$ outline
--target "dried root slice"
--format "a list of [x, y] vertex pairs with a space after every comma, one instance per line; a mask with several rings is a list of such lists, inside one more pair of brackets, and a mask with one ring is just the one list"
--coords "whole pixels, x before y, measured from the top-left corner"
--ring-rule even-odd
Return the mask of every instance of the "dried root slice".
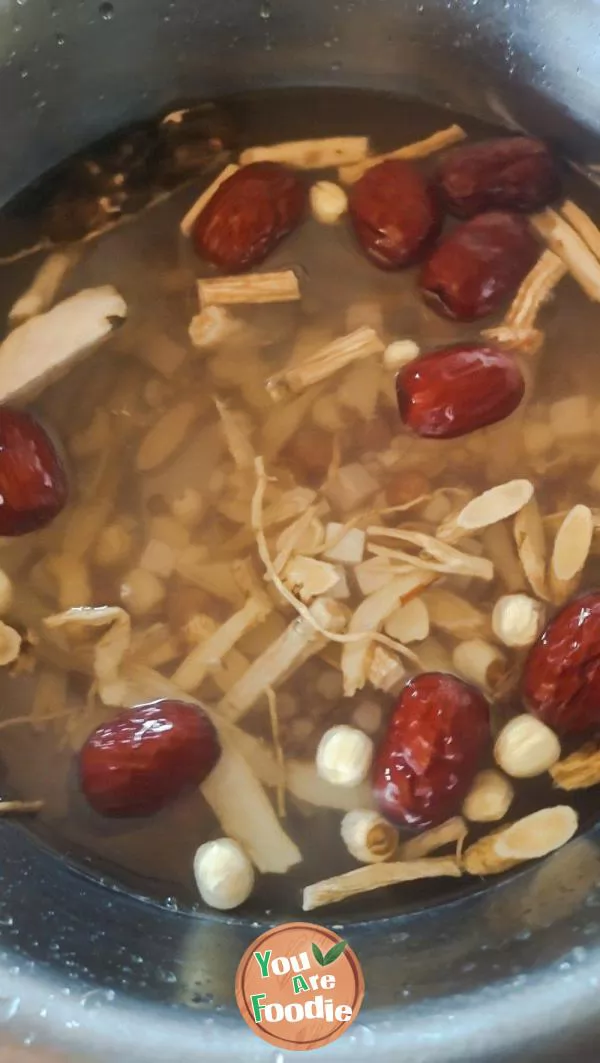
[[292, 270], [283, 270], [275, 272], [250, 274], [241, 276], [226, 276], [198, 280], [198, 292], [201, 308], [219, 305], [253, 304], [274, 303], [296, 301], [301, 298], [297, 277]]
[[392, 859], [398, 847], [398, 831], [376, 811], [362, 808], [348, 812], [341, 821], [341, 837], [349, 853], [360, 863], [371, 864], [380, 863]]
[[282, 575], [283, 581], [293, 594], [306, 603], [321, 595], [326, 594], [339, 583], [340, 576], [339, 571], [334, 565], [314, 558], [299, 555], [290, 559], [284, 569]]
[[536, 499], [532, 498], [516, 515], [514, 525], [514, 533], [517, 550], [526, 578], [537, 597], [545, 601], [549, 600], [546, 575], [546, 543], [543, 523]]
[[221, 625], [214, 634], [194, 648], [190, 654], [182, 661], [173, 676], [173, 682], [185, 691], [193, 691], [199, 688], [208, 672], [221, 664], [223, 659], [244, 635], [266, 619], [273, 607], [269, 598], [263, 594], [250, 597], [242, 608]]
[[180, 222], [180, 231], [184, 237], [189, 237], [196, 221], [219, 187], [230, 177], [239, 170], [239, 166], [232, 164], [228, 164], [223, 170], [193, 204]]
[[198, 409], [195, 403], [189, 400], [182, 400], [169, 408], [162, 415], [150, 428], [142, 439], [137, 452], [136, 463], [138, 471], [146, 473], [152, 471], [160, 467], [174, 455], [176, 451], [183, 443], [198, 416]]
[[355, 787], [342, 787], [331, 783], [319, 776], [314, 761], [289, 760], [286, 765], [285, 781], [287, 790], [295, 798], [312, 806], [347, 812], [359, 809], [371, 809], [373, 804], [371, 788], [367, 782]]
[[328, 599], [318, 599], [309, 610], [310, 619], [295, 619], [280, 637], [260, 657], [255, 660], [238, 682], [230, 690], [220, 706], [223, 715], [235, 722], [252, 707], [268, 687], [274, 689], [307, 660], [321, 650], [327, 642], [327, 631], [339, 632], [346, 626], [347, 612], [339, 603]]
[[567, 272], [567, 268], [561, 258], [551, 250], [546, 250], [541, 256], [533, 268], [523, 281], [505, 317], [505, 325], [518, 330], [533, 330], [537, 316], [544, 303], [548, 300], [554, 289]]
[[220, 306], [207, 306], [198, 314], [192, 318], [188, 331], [190, 339], [194, 347], [199, 350], [211, 350], [235, 333], [239, 331], [241, 327], [240, 323], [230, 316], [225, 308]]
[[114, 287], [106, 286], [84, 290], [58, 304], [49, 312], [34, 317], [13, 330], [0, 346], [0, 401], [33, 398], [51, 383], [58, 379], [95, 347], [110, 335], [116, 325], [122, 322], [127, 313], [126, 304]]
[[40, 811], [44, 806], [44, 801], [40, 800], [25, 801], [19, 800], [0, 800], [0, 816], [16, 814], [34, 814]]
[[49, 309], [66, 275], [75, 265], [81, 255], [81, 248], [74, 246], [50, 254], [41, 265], [29, 286], [17, 300], [9, 311], [8, 318], [11, 327], [17, 326]]
[[387, 538], [396, 539], [419, 548], [420, 552], [414, 555], [402, 550], [370, 545], [369, 549], [375, 556], [399, 561], [433, 573], [442, 573], [474, 577], [488, 581], [494, 578], [493, 564], [487, 559], [461, 552], [450, 545], [422, 532], [412, 532], [404, 529], [390, 528], [382, 526], [371, 526], [366, 529], [369, 538]]
[[297, 393], [316, 383], [319, 383], [353, 362], [372, 355], [383, 353], [385, 346], [373, 328], [363, 327], [326, 345], [309, 356], [272, 376], [267, 382], [267, 387], [273, 400], [281, 400], [289, 391]]
[[455, 858], [443, 857], [401, 862], [372, 864], [313, 884], [303, 890], [303, 911], [309, 911], [328, 904], [335, 903], [350, 897], [399, 883], [431, 878], [450, 877], [461, 877], [461, 869]]
[[462, 807], [463, 816], [469, 821], [481, 823], [496, 822], [504, 818], [508, 811], [514, 798], [514, 789], [510, 781], [501, 773], [493, 769], [486, 769], [477, 774]]
[[214, 401], [219, 415], [226, 443], [229, 451], [237, 468], [242, 470], [253, 469], [256, 455], [251, 440], [251, 426], [246, 414], [239, 411], [233, 411], [222, 401], [215, 399]]
[[557, 604], [561, 604], [567, 600], [578, 587], [580, 576], [589, 556], [594, 532], [594, 519], [591, 511], [586, 505], [576, 505], [567, 514], [557, 532], [550, 564], [550, 587], [553, 601]]
[[417, 595], [434, 580], [431, 574], [420, 572], [414, 572], [411, 574], [396, 576], [380, 589], [363, 600], [353, 614], [348, 629], [349, 633], [360, 633], [365, 635], [358, 641], [354, 641], [344, 645], [342, 652], [342, 670], [344, 678], [344, 694], [348, 697], [352, 696], [365, 685], [369, 674], [371, 643], [368, 632], [376, 633], [388, 617], [401, 605]]
[[526, 582], [511, 532], [506, 523], [501, 522], [489, 526], [483, 530], [482, 540], [485, 554], [492, 561], [496, 575], [503, 583], [508, 591], [513, 592], [526, 590]]
[[240, 165], [244, 166], [252, 163], [266, 161], [281, 163], [297, 169], [323, 169], [356, 163], [365, 158], [370, 150], [368, 137], [358, 136], [343, 137], [319, 138], [310, 140], [285, 142], [269, 146], [259, 146], [246, 149], [240, 155]]
[[498, 647], [479, 638], [475, 638], [458, 644], [453, 651], [452, 660], [454, 668], [469, 681], [490, 691], [497, 689], [505, 678], [508, 671], [508, 663], [506, 657]]
[[585, 241], [571, 225], [554, 210], [548, 209], [541, 213], [531, 216], [530, 220], [535, 229], [557, 255], [561, 258], [574, 278], [591, 300], [600, 301], [600, 263]]
[[129, 615], [124, 609], [114, 606], [73, 608], [46, 618], [44, 624], [47, 630], [63, 632], [63, 647], [75, 654], [85, 646], [84, 638], [88, 645], [98, 629], [109, 628], [91, 645], [93, 673], [99, 695], [105, 705], [121, 705], [123, 701], [123, 684], [120, 677], [121, 668], [131, 642], [131, 623]]
[[469, 873], [475, 875], [499, 874], [523, 862], [545, 856], [567, 843], [574, 835], [578, 826], [578, 814], [569, 806], [562, 805], [539, 810], [494, 833], [479, 840], [466, 851], [463, 860], [463, 867]]
[[406, 676], [406, 669], [400, 657], [384, 647], [376, 645], [372, 653], [368, 671], [368, 681], [373, 687], [386, 693], [396, 693], [400, 688]]
[[448, 590], [434, 588], [425, 592], [423, 600], [427, 607], [431, 625], [438, 628], [446, 633], [462, 639], [486, 636], [489, 632], [489, 619], [483, 612], [464, 599]]
[[408, 644], [421, 641], [429, 636], [430, 622], [427, 606], [421, 598], [414, 598], [405, 605], [401, 606], [388, 617], [384, 624], [385, 632], [400, 643]]
[[527, 355], [535, 355], [541, 348], [544, 341], [544, 333], [538, 328], [517, 327], [506, 324], [501, 325], [485, 329], [481, 333], [482, 337], [491, 340], [501, 347]]
[[584, 241], [595, 257], [600, 260], [600, 231], [585, 211], [584, 211], [572, 201], [566, 200], [560, 209], [560, 213], [567, 222], [578, 234]]
[[521, 479], [506, 482], [488, 490], [470, 501], [457, 515], [445, 522], [438, 528], [437, 537], [445, 542], [453, 542], [474, 531], [480, 530], [512, 516], [520, 511], [532, 498], [534, 490], [533, 485], [529, 480]]
[[402, 844], [398, 851], [398, 859], [407, 861], [418, 860], [448, 845], [456, 843], [457, 849], [457, 858], [459, 858], [463, 843], [468, 831], [467, 825], [462, 817], [456, 816], [441, 824]]
[[600, 783], [600, 748], [594, 743], [588, 743], [579, 750], [554, 764], [549, 770], [554, 783], [558, 788], [569, 791], [590, 788]]
[[415, 159], [424, 158], [428, 156], [462, 141], [467, 137], [465, 132], [459, 125], [453, 125], [437, 132], [423, 140], [380, 155], [366, 157], [363, 162], [358, 162], [353, 165], [342, 165], [339, 171], [339, 179], [346, 184], [353, 184], [369, 169], [387, 159]]
[[12, 627], [0, 621], [0, 667], [10, 664], [17, 660], [21, 652], [22, 640], [21, 635]]
[[508, 775], [514, 778], [532, 778], [547, 772], [559, 759], [561, 750], [559, 741], [554, 732], [541, 721], [529, 714], [522, 714], [510, 720], [501, 730], [496, 740], [494, 748], [494, 758], [499, 766]]

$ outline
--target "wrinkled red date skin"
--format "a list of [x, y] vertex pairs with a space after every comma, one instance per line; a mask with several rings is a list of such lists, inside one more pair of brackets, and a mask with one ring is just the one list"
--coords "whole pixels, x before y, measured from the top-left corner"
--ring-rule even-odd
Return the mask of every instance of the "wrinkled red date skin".
[[299, 224], [305, 208], [307, 195], [305, 186], [293, 171], [277, 163], [259, 162], [241, 168], [219, 187], [195, 222], [191, 236], [196, 251], [203, 258], [229, 273], [241, 272], [262, 262], [281, 240]]
[[61, 461], [48, 435], [36, 419], [26, 412], [5, 406], [0, 408], [0, 535], [13, 537], [43, 528], [57, 516], [66, 504], [68, 493], [67, 478]]
[[403, 691], [375, 757], [373, 776], [374, 795], [382, 814], [397, 824], [421, 828], [438, 824], [458, 811], [471, 785], [490, 737], [488, 702], [476, 688], [449, 674], [425, 673], [409, 681]]
[[514, 292], [534, 264], [539, 254], [538, 245], [524, 217], [508, 212], [490, 212], [476, 217], [456, 227], [435, 249], [423, 268], [420, 280], [421, 292], [427, 303], [440, 315], [460, 321], [472, 321], [497, 311]]
[[443, 348], [417, 358], [398, 373], [396, 381], [397, 398], [402, 421], [421, 437], [450, 439], [458, 437], [503, 420], [515, 410], [523, 397], [525, 385], [519, 366], [511, 354], [488, 345], [472, 343]]
[[440, 233], [442, 222], [442, 213], [431, 189], [417, 169], [408, 162], [401, 160], [386, 160], [368, 170], [352, 188], [349, 197], [349, 215], [358, 241], [365, 254], [374, 264], [383, 269], [395, 269], [411, 265], [425, 254]]
[[523, 691], [527, 707], [535, 715], [559, 734], [564, 735], [597, 729], [600, 725], [600, 591], [585, 595], [569, 603], [554, 617], [530, 652], [523, 673]]
[[469, 218], [488, 210], [508, 210], [528, 213], [542, 209], [561, 196], [561, 179], [557, 164], [547, 146], [538, 139], [522, 136], [492, 139], [455, 148], [442, 159], [436, 174], [436, 182], [441, 200], [448, 212], [462, 218]]
[[186, 790], [198, 786], [215, 766], [220, 756], [220, 747], [215, 730], [207, 715], [196, 706], [173, 700], [162, 700], [123, 712], [114, 719], [99, 726], [88, 738], [80, 753], [79, 768], [81, 789], [92, 808], [101, 815], [119, 817], [149, 816], [156, 813]]

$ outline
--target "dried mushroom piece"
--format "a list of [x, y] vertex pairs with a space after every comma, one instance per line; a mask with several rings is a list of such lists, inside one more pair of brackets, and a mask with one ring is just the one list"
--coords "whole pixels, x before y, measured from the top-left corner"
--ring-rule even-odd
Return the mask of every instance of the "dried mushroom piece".
[[367, 892], [404, 882], [443, 877], [461, 877], [461, 869], [456, 859], [447, 857], [409, 861], [373, 864], [306, 886], [303, 892], [303, 910], [307, 911]]
[[29, 400], [66, 373], [82, 358], [110, 335], [114, 328], [127, 317], [127, 308], [123, 299], [113, 286], [106, 286], [84, 290], [65, 300], [46, 313], [33, 317], [13, 330], [0, 346], [0, 401]]
[[549, 770], [555, 786], [566, 791], [590, 788], [600, 784], [600, 748], [591, 741], [572, 754], [554, 764]]
[[545, 856], [567, 843], [576, 832], [578, 825], [577, 813], [569, 806], [555, 806], [539, 810], [481, 839], [468, 848], [463, 858], [463, 867], [469, 874], [478, 875], [499, 874], [523, 862]]

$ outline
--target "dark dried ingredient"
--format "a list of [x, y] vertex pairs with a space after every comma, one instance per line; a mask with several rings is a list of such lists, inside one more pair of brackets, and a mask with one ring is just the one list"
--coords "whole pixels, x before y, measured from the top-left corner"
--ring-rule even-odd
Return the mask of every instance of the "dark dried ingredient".
[[441, 230], [442, 214], [430, 187], [417, 169], [405, 160], [386, 160], [368, 170], [351, 189], [348, 207], [350, 219], [360, 246], [370, 260], [382, 269], [395, 269], [408, 266], [419, 260], [429, 250]]
[[27, 412], [0, 405], [0, 535], [13, 537], [43, 528], [51, 522], [65, 506], [68, 494], [67, 478], [61, 461], [48, 435], [36, 419]]
[[261, 263], [278, 243], [298, 225], [305, 210], [307, 193], [305, 185], [295, 172], [277, 163], [259, 162], [241, 168], [220, 186], [195, 221], [191, 236], [195, 249], [200, 256], [229, 273], [239, 272]]
[[441, 822], [458, 811], [478, 769], [490, 737], [488, 703], [476, 688], [449, 674], [437, 673], [424, 673], [409, 681], [403, 691], [375, 757], [373, 776], [374, 794], [381, 812], [395, 823], [412, 827], [424, 828]]
[[440, 349], [415, 359], [398, 373], [396, 386], [399, 409], [403, 422], [420, 436], [427, 438], [456, 438], [505, 419], [517, 408], [524, 394], [524, 380], [518, 365], [512, 354], [489, 345], [470, 343]]
[[80, 753], [79, 766], [81, 789], [90, 805], [100, 814], [110, 816], [146, 816], [156, 813], [184, 792], [200, 785], [220, 759], [220, 747], [216, 732], [207, 715], [195, 705], [173, 700], [162, 700], [126, 711], [98, 727], [87, 740]]
[[491, 212], [479, 215], [454, 229], [437, 247], [423, 268], [420, 280], [421, 291], [427, 303], [443, 316], [462, 321], [475, 320], [499, 310], [514, 292], [535, 263], [540, 250], [526, 220], [519, 215], [506, 212]]
[[517, 136], [486, 140], [473, 144], [466, 144], [454, 149], [444, 156], [437, 170], [436, 182], [443, 204], [450, 213], [462, 218], [468, 218], [487, 210], [509, 210], [521, 212], [532, 212], [543, 209], [561, 195], [561, 181], [558, 166], [548, 147], [536, 138]]
[[600, 725], [600, 592], [592, 592], [570, 602], [554, 617], [530, 652], [523, 673], [523, 690], [526, 704], [530, 711], [559, 734], [564, 735], [598, 729]]

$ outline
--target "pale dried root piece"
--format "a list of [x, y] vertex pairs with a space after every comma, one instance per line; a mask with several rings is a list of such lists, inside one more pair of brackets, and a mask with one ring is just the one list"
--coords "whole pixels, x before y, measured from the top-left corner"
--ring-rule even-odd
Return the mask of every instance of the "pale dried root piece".
[[34, 814], [40, 811], [44, 806], [45, 802], [41, 800], [24, 801], [18, 800], [0, 800], [0, 816], [16, 814]]
[[355, 163], [367, 157], [369, 149], [369, 137], [359, 136], [320, 138], [309, 140], [284, 142], [269, 146], [258, 146], [245, 149], [240, 156], [240, 165], [244, 166], [252, 163], [267, 161], [280, 163], [298, 169], [323, 169]]
[[[339, 632], [346, 626], [347, 612], [339, 603], [328, 599], [317, 599], [308, 611], [310, 619], [296, 618], [279, 638], [258, 658], [254, 661], [239, 681], [234, 685], [220, 704], [220, 710], [228, 719], [236, 721], [254, 705], [266, 688], [270, 687], [274, 689], [308, 659], [320, 651], [326, 643], [328, 636], [321, 631]], [[310, 621], [316, 621], [317, 627]]]
[[221, 306], [207, 306], [193, 317], [189, 326], [188, 333], [193, 346], [199, 350], [212, 350], [232, 335], [240, 330], [242, 326], [230, 316], [225, 308]]
[[59, 289], [68, 272], [73, 268], [81, 256], [81, 249], [76, 245], [52, 253], [45, 259], [35, 274], [29, 286], [19, 297], [9, 311], [8, 318], [10, 327], [15, 327], [36, 316], [48, 310], [52, 304]]
[[6, 614], [10, 607], [13, 601], [13, 584], [9, 576], [4, 570], [0, 568], [0, 616]]
[[342, 166], [339, 171], [339, 179], [346, 184], [353, 184], [369, 169], [387, 159], [418, 159], [423, 158], [463, 141], [467, 135], [461, 127], [455, 124], [424, 139], [383, 154], [365, 157], [364, 161]]
[[530, 221], [537, 232], [563, 261], [574, 278], [591, 300], [600, 302], [600, 263], [585, 241], [570, 224], [555, 211], [548, 209], [543, 212], [531, 216]]
[[576, 204], [570, 200], [565, 200], [560, 209], [560, 214], [572, 227], [584, 241], [596, 258], [600, 260], [600, 231], [588, 215]]
[[488, 617], [479, 609], [458, 595], [444, 589], [434, 588], [425, 592], [422, 599], [426, 604], [431, 624], [441, 630], [458, 638], [465, 639], [477, 637], [485, 637], [489, 632], [490, 625]]
[[309, 197], [312, 215], [320, 224], [335, 225], [345, 213], [348, 205], [347, 195], [341, 187], [333, 182], [325, 181], [320, 181], [311, 186]]
[[283, 569], [282, 576], [283, 581], [293, 595], [306, 603], [332, 590], [339, 583], [340, 575], [336, 567], [329, 563], [313, 558], [300, 555], [296, 555], [289, 560]]
[[545, 601], [549, 600], [546, 575], [546, 545], [544, 528], [539, 508], [536, 499], [532, 498], [516, 515], [514, 523], [514, 535], [518, 553], [526, 578], [537, 597]]
[[155, 574], [139, 567], [131, 569], [123, 578], [120, 587], [120, 598], [131, 614], [137, 617], [141, 617], [153, 612], [165, 598], [166, 591], [164, 582]]
[[286, 764], [285, 782], [287, 790], [296, 799], [312, 806], [332, 809], [345, 812], [357, 809], [371, 809], [373, 805], [372, 791], [368, 781], [357, 787], [342, 787], [329, 783], [318, 775], [314, 761], [289, 760]]
[[387, 538], [396, 539], [418, 548], [419, 552], [413, 555], [403, 550], [370, 545], [368, 550], [377, 557], [388, 558], [433, 573], [443, 573], [473, 577], [489, 581], [494, 578], [494, 569], [492, 563], [487, 559], [462, 552], [451, 545], [425, 533], [396, 528], [388, 528], [384, 526], [369, 526], [366, 533], [369, 538]]
[[142, 439], [138, 449], [136, 460], [136, 467], [141, 472], [149, 472], [156, 469], [165, 463], [183, 443], [198, 415], [198, 409], [195, 403], [189, 400], [182, 400], [170, 408], [155, 422]]
[[506, 589], [511, 592], [525, 591], [526, 587], [526, 580], [520, 562], [511, 531], [505, 522], [500, 522], [483, 529], [482, 540], [484, 548], [484, 553], [492, 561], [496, 575], [503, 583]]
[[261, 593], [248, 598], [244, 606], [220, 626], [214, 634], [205, 640], [201, 641], [179, 665], [172, 678], [173, 682], [183, 690], [193, 691], [199, 688], [205, 677], [212, 669], [220, 665], [226, 655], [246, 633], [264, 621], [274, 607], [267, 595]]
[[535, 328], [517, 327], [506, 324], [501, 325], [481, 330], [481, 336], [492, 341], [501, 347], [527, 355], [534, 355], [540, 350], [544, 342], [544, 334], [542, 330]]
[[[123, 688], [120, 678], [121, 667], [131, 643], [131, 623], [129, 615], [121, 608], [116, 606], [88, 607], [73, 608], [45, 618], [44, 625], [48, 631], [61, 633], [59, 638], [63, 646], [75, 654], [84, 652], [91, 653], [93, 672], [99, 696], [106, 705], [118, 705], [122, 704]], [[98, 629], [101, 633], [96, 641], [89, 641], [95, 639]], [[86, 645], [82, 638], [88, 640]]]
[[401, 860], [418, 860], [448, 845], [456, 844], [457, 850], [457, 858], [459, 858], [463, 843], [468, 831], [467, 825], [461, 816], [456, 816], [437, 826], [432, 828], [400, 845], [397, 856]]
[[414, 598], [406, 604], [401, 606], [384, 621], [384, 631], [400, 643], [409, 644], [413, 642], [419, 642], [428, 637], [430, 630], [430, 620], [426, 603], [420, 598]]
[[232, 164], [228, 164], [223, 170], [213, 181], [209, 186], [192, 205], [183, 218], [180, 223], [180, 231], [184, 237], [189, 237], [196, 221], [219, 187], [230, 177], [239, 170], [239, 166]]
[[0, 666], [5, 666], [12, 663], [17, 660], [21, 651], [22, 639], [20, 634], [12, 627], [0, 621]]
[[109, 568], [118, 567], [128, 560], [133, 552], [134, 542], [133, 530], [123, 518], [115, 521], [103, 528], [98, 537], [94, 551], [94, 563], [102, 568]]
[[504, 324], [517, 330], [524, 330], [533, 329], [538, 314], [544, 303], [548, 300], [554, 289], [567, 272], [567, 268], [561, 258], [551, 250], [546, 250], [523, 281], [506, 315]]
[[550, 774], [556, 787], [567, 791], [591, 788], [600, 784], [600, 748], [591, 741], [572, 754], [554, 764], [550, 769]]
[[294, 272], [290, 269], [267, 273], [259, 273], [240, 276], [228, 276], [200, 279], [197, 283], [201, 308], [220, 305], [259, 304], [287, 302], [300, 300], [301, 294], [297, 278]]
[[347, 335], [339, 338], [326, 345], [301, 361], [290, 365], [285, 369], [273, 375], [267, 382], [267, 389], [275, 401], [284, 398], [287, 392], [299, 393], [314, 384], [323, 381], [343, 368], [360, 359], [383, 353], [385, 345], [373, 328], [362, 327]]
[[529, 714], [522, 714], [510, 720], [501, 730], [494, 745], [494, 758], [499, 767], [508, 775], [514, 778], [533, 778], [546, 772], [559, 760], [561, 749], [559, 741], [554, 732], [541, 721]]
[[504, 818], [508, 811], [514, 798], [514, 789], [509, 780], [500, 772], [493, 769], [486, 769], [476, 775], [471, 788], [463, 803], [462, 812], [464, 817], [469, 821], [479, 823], [496, 822]]
[[111, 334], [116, 325], [121, 323], [127, 315], [126, 303], [114, 287], [108, 285], [97, 288], [86, 289], [63, 301], [47, 312], [30, 319], [10, 333], [0, 346], [0, 401], [33, 398], [51, 383], [60, 378], [88, 353]]
[[388, 886], [416, 880], [445, 877], [460, 877], [462, 872], [456, 859], [449, 857], [443, 857], [409, 861], [373, 864], [306, 886], [303, 892], [303, 911], [309, 911], [327, 904], [335, 903], [347, 898]]
[[464, 870], [473, 875], [499, 874], [523, 862], [545, 856], [567, 843], [574, 835], [578, 826], [578, 814], [569, 806], [562, 805], [539, 810], [494, 833], [479, 840], [467, 849], [462, 862]]
[[576, 505], [567, 514], [557, 532], [549, 568], [550, 586], [553, 601], [557, 604], [562, 604], [575, 592], [579, 584], [581, 574], [590, 553], [594, 531], [594, 519], [591, 511], [586, 505]]
[[356, 787], [365, 781], [370, 770], [374, 749], [372, 740], [361, 730], [342, 724], [331, 728], [322, 736], [317, 749], [315, 761], [317, 772], [320, 778], [333, 785], [345, 787]]
[[454, 542], [474, 531], [480, 530], [512, 516], [520, 511], [532, 498], [534, 490], [532, 482], [525, 479], [517, 479], [501, 484], [486, 491], [469, 502], [458, 514], [444, 522], [438, 529], [437, 536], [441, 541]]
[[420, 355], [420, 348], [414, 341], [406, 339], [407, 340], [397, 340], [387, 345], [384, 351], [383, 358], [383, 363], [385, 368], [391, 370], [398, 370], [412, 361]]
[[524, 647], [531, 646], [537, 639], [541, 633], [546, 619], [546, 611], [544, 607], [539, 601], [524, 594], [513, 594], [500, 597], [494, 607], [492, 615], [492, 629], [497, 638], [505, 645], [511, 647]]
[[231, 410], [225, 403], [215, 398], [214, 400], [220, 419], [228, 450], [237, 468], [242, 470], [253, 468], [256, 455], [251, 441], [252, 427], [248, 417], [244, 412]]
[[356, 809], [349, 812], [343, 817], [341, 825], [341, 837], [349, 853], [360, 863], [369, 864], [381, 863], [392, 859], [398, 847], [398, 831], [376, 811], [369, 809]]
[[453, 651], [452, 660], [455, 669], [467, 680], [492, 692], [500, 685], [506, 676], [508, 669], [508, 663], [506, 657], [498, 647], [479, 638], [475, 638], [458, 644]]

